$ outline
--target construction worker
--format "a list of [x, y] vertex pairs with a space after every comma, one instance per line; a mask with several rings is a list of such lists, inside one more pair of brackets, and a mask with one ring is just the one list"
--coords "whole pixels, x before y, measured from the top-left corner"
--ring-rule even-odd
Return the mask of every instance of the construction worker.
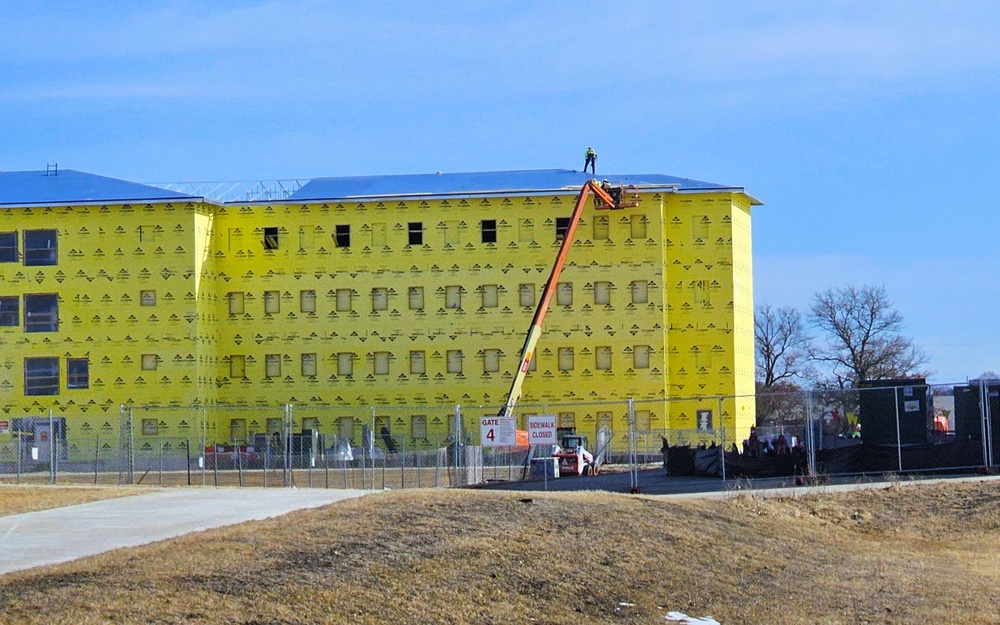
[[587, 147], [585, 154], [585, 162], [584, 173], [586, 173], [588, 165], [591, 168], [591, 173], [596, 176], [596, 164], [597, 154], [592, 147]]

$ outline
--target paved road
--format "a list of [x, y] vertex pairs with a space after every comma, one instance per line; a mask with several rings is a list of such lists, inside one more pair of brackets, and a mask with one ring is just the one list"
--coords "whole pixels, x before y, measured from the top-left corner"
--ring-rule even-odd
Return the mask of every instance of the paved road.
[[84, 504], [29, 513], [0, 517], [0, 574], [68, 561], [114, 549], [139, 545], [212, 528], [282, 515], [295, 510], [320, 506], [347, 498], [357, 497], [372, 492], [359, 490], [226, 488], [198, 489], [161, 489], [145, 494], [115, 498]]

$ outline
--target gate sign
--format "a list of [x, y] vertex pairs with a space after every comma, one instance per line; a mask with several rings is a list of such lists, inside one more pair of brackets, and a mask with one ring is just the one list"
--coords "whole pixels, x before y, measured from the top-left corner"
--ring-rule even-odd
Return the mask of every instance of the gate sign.
[[530, 445], [550, 445], [558, 443], [557, 436], [556, 425], [557, 417], [554, 415], [532, 415], [527, 417], [528, 425], [528, 441]]
[[512, 447], [516, 445], [516, 419], [513, 417], [502, 418], [497, 416], [483, 417], [480, 422], [480, 440], [483, 447]]

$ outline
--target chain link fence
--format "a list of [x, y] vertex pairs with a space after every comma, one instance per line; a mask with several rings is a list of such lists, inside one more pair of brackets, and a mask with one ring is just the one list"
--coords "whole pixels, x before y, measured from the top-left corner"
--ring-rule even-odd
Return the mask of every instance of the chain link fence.
[[[555, 419], [560, 435], [573, 434], [607, 471], [629, 471], [636, 485], [639, 469], [663, 466], [668, 475], [726, 478], [848, 476], [862, 474], [988, 471], [1000, 460], [1000, 381], [976, 381], [964, 384], [928, 385], [912, 380], [852, 389], [831, 389], [735, 396], [518, 405], [514, 415], [518, 437], [515, 444], [495, 447], [480, 439], [480, 420], [501, 414], [501, 406], [426, 405], [420, 406], [275, 406], [121, 407], [118, 415], [87, 419], [51, 414], [10, 418], [0, 430], [0, 482], [302, 487], [381, 489], [449, 487], [532, 478], [532, 459], [551, 456], [552, 448], [526, 445], [527, 418], [546, 414]], [[746, 432], [719, 426], [746, 400], [756, 403], [757, 424]], [[665, 427], [668, 421], [693, 427]]]

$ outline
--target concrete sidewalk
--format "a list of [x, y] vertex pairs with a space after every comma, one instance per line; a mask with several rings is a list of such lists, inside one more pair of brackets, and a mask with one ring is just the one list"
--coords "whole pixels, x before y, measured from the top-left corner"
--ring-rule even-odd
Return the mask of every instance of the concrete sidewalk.
[[358, 497], [373, 492], [360, 490], [227, 488], [197, 489], [178, 488], [29, 513], [0, 517], [0, 574], [68, 561], [114, 549], [144, 544], [202, 530], [282, 515], [298, 509], [317, 507], [348, 498]]

